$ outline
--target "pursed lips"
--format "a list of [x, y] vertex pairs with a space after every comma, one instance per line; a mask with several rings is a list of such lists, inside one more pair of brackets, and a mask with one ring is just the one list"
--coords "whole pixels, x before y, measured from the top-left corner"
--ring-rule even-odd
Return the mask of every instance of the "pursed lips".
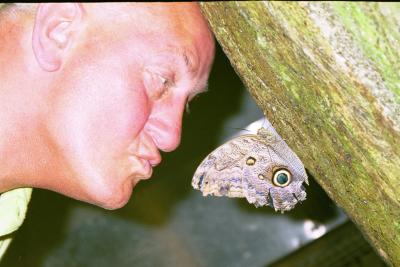
[[150, 178], [152, 174], [152, 168], [159, 164], [161, 161], [161, 156], [159, 150], [150, 136], [143, 132], [128, 148], [129, 154], [130, 154], [129, 159], [132, 177], [144, 179]]
[[146, 155], [146, 157], [141, 156], [137, 155], [133, 155], [129, 156], [129, 158], [131, 166], [131, 170], [132, 176], [136, 178], [147, 179], [151, 177], [153, 171], [153, 167], [157, 166], [161, 161], [161, 157], [158, 153], [157, 155]]

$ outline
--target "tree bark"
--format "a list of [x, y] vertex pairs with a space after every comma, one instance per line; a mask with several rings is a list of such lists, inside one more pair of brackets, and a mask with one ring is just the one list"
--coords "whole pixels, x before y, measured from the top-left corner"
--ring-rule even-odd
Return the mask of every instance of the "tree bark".
[[203, 2], [201, 7], [218, 41], [238, 74], [257, 103], [289, 146], [299, 155], [309, 172], [335, 202], [342, 207], [383, 259], [391, 266], [400, 266], [400, 98], [400, 17], [400, 3], [299, 2]]

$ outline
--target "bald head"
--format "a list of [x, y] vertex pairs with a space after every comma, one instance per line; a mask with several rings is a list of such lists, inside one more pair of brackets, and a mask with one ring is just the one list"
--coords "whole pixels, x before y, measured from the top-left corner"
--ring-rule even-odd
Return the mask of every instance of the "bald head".
[[133, 188], [139, 181], [151, 177], [153, 168], [161, 162], [160, 151], [170, 152], [180, 144], [182, 115], [187, 102], [206, 86], [214, 55], [214, 39], [197, 3], [46, 3], [42, 4], [19, 4], [6, 7], [2, 12], [8, 19], [1, 20], [0, 35], [2, 42], [0, 50], [0, 91], [0, 155], [7, 155], [0, 163], [0, 192], [23, 186], [46, 188], [80, 200], [111, 209], [123, 206], [129, 199]]

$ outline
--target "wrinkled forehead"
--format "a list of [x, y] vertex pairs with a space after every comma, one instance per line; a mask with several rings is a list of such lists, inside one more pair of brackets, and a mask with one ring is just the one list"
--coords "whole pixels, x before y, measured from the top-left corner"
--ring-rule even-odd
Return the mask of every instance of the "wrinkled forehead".
[[170, 41], [163, 46], [166, 49], [170, 48], [181, 54], [189, 68], [196, 69], [200, 75], [207, 76], [214, 57], [215, 48], [214, 39], [211, 31], [206, 20], [202, 15], [198, 3], [130, 3], [131, 8], [137, 8], [139, 23], [147, 22], [142, 29], [146, 29], [146, 33], [151, 32], [153, 37], [161, 42]]
[[[112, 27], [119, 28], [122, 35], [129, 38], [146, 40], [146, 50], [153, 49], [155, 53], [176, 52], [186, 61], [188, 66], [196, 69], [196, 73], [201, 76], [207, 77], [214, 57], [214, 52], [215, 48], [214, 39], [207, 22], [203, 16], [197, 3], [128, 3], [106, 4], [102, 3], [103, 11], [105, 6], [112, 5], [107, 11], [107, 16], [111, 16], [114, 18]], [[115, 36], [115, 30], [110, 33]], [[103, 17], [100, 21], [105, 21]]]
[[136, 18], [137, 23], [142, 24], [141, 27], [149, 29], [151, 28], [161, 33], [163, 29], [167, 31], [164, 33], [173, 33], [180, 37], [182, 36], [186, 36], [191, 39], [201, 37], [210, 33], [206, 21], [202, 15], [199, 7], [197, 3], [128, 3], [129, 8], [124, 11], [128, 13], [133, 17]]

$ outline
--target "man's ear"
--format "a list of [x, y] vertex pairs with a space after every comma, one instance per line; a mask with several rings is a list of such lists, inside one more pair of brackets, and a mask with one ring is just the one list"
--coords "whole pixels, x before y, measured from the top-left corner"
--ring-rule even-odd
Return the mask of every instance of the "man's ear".
[[82, 21], [83, 9], [81, 4], [77, 3], [42, 3], [44, 4], [39, 4], [36, 15], [33, 32], [32, 41], [33, 51], [37, 60], [37, 61], [42, 69], [49, 72], [56, 71], [61, 67], [64, 58], [67, 52], [75, 38], [79, 30], [82, 26]]

